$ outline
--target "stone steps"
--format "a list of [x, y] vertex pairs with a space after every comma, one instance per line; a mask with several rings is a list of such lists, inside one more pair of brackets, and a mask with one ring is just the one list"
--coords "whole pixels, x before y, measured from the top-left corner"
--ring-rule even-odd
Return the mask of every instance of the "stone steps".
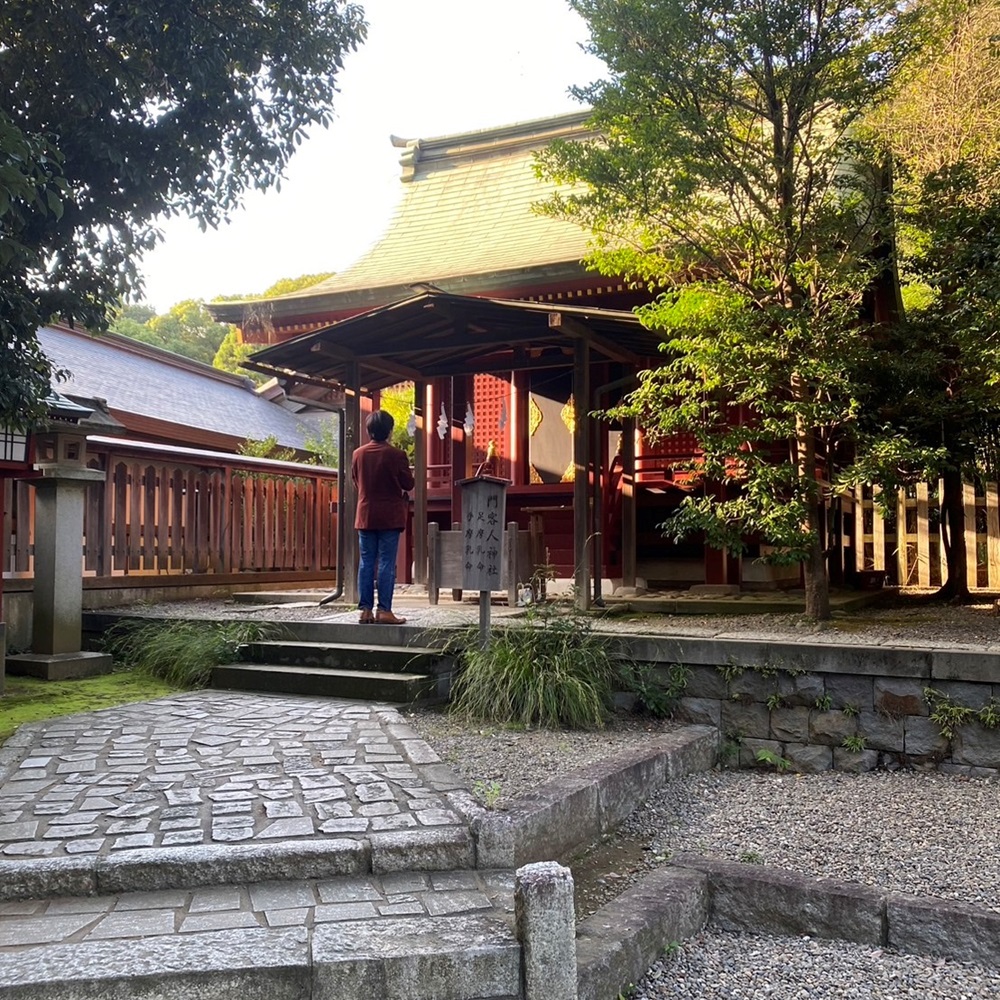
[[[213, 668], [211, 686], [221, 689], [298, 694], [406, 704], [447, 699], [455, 656], [432, 647], [404, 644], [413, 637], [393, 634], [402, 630], [394, 628], [377, 629], [372, 625], [370, 635], [390, 642], [366, 643], [332, 640], [310, 640], [291, 637], [247, 643], [241, 649], [243, 661]], [[352, 639], [365, 630], [355, 627]]]
[[427, 674], [378, 671], [371, 669], [348, 670], [291, 664], [257, 663], [235, 663], [213, 668], [211, 686], [218, 689], [295, 694], [406, 704], [416, 701], [435, 700], [438, 696], [438, 680]]

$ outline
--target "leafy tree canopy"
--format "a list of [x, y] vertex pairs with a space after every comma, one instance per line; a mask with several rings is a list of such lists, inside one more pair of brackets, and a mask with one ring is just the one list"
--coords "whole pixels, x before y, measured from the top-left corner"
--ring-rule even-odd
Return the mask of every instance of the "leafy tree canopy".
[[664, 291], [640, 316], [667, 339], [665, 367], [650, 372], [616, 415], [635, 417], [652, 434], [695, 433], [704, 458], [697, 464], [705, 486], [702, 495], [690, 498], [667, 527], [671, 533], [703, 532], [710, 543], [739, 548], [747, 535], [756, 535], [805, 567], [808, 612], [821, 617], [829, 612], [819, 510], [830, 455], [852, 423], [857, 407], [850, 378], [853, 356], [864, 347], [859, 321], [868, 291], [880, 275], [879, 236], [885, 208], [878, 165], [866, 159], [854, 136], [856, 125], [885, 92], [913, 42], [896, 0], [770, 0], [738, 0], [722, 5], [702, 0], [570, 0], [591, 28], [590, 50], [607, 62], [609, 78], [574, 91], [593, 111], [597, 140], [557, 144], [541, 159], [540, 169], [558, 180], [584, 183], [549, 202], [547, 212], [574, 218], [596, 233], [595, 266], [605, 274], [624, 274]]
[[99, 332], [107, 327], [108, 309], [140, 286], [137, 261], [159, 236], [153, 221], [159, 216], [185, 213], [213, 227], [228, 216], [249, 188], [264, 189], [278, 183], [290, 156], [311, 126], [329, 124], [343, 57], [366, 37], [362, 8], [343, 0], [233, 0], [227, 4], [166, 0], [95, 4], [78, 1], [7, 0], [0, 9], [0, 88], [6, 97], [0, 121], [0, 228], [3, 249], [0, 264], [0, 313], [4, 336], [0, 358], [0, 419], [22, 422], [36, 411], [52, 376], [33, 336], [37, 325], [56, 315]]
[[166, 314], [149, 316], [144, 322], [138, 318], [152, 312], [147, 306], [128, 306], [116, 313], [109, 327], [112, 331], [207, 364], [212, 364], [220, 346], [231, 331], [229, 324], [217, 323], [199, 300], [186, 300], [173, 306]]

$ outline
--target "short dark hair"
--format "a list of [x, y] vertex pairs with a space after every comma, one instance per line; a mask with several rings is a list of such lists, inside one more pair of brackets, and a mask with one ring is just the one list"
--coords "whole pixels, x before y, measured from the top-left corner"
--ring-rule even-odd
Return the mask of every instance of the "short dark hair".
[[371, 413], [368, 417], [366, 423], [367, 432], [372, 440], [379, 441], [385, 441], [389, 438], [394, 426], [394, 419], [391, 414], [383, 410], [378, 410]]

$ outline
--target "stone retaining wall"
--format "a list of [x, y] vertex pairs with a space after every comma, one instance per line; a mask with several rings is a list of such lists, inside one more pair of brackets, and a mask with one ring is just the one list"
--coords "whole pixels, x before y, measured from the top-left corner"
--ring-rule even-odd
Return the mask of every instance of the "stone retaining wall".
[[959, 649], [868, 647], [820, 642], [810, 645], [762, 641], [663, 637], [632, 641], [631, 654], [640, 662], [651, 664], [658, 679], [679, 689], [678, 715], [686, 721], [716, 727], [720, 734], [720, 762], [730, 766], [755, 766], [760, 752], [803, 773], [832, 769], [863, 771], [881, 767], [917, 767], [975, 776], [1000, 776], [1000, 654]]

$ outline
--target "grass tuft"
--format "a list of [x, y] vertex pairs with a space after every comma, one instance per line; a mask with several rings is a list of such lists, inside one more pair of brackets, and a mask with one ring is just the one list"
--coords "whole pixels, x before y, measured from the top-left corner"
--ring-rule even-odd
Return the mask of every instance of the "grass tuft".
[[178, 687], [197, 688], [209, 684], [213, 667], [237, 661], [242, 644], [263, 640], [275, 634], [275, 627], [271, 624], [250, 621], [218, 622], [183, 620], [146, 620], [126, 619], [118, 622], [104, 633], [103, 648], [113, 655], [118, 664], [163, 680]]
[[479, 648], [477, 631], [461, 637], [460, 671], [452, 687], [452, 711], [468, 717], [496, 724], [587, 729], [602, 728], [611, 709], [620, 667], [614, 638], [596, 634], [587, 616], [561, 612], [542, 605], [530, 608], [523, 623], [495, 630], [486, 649]]

